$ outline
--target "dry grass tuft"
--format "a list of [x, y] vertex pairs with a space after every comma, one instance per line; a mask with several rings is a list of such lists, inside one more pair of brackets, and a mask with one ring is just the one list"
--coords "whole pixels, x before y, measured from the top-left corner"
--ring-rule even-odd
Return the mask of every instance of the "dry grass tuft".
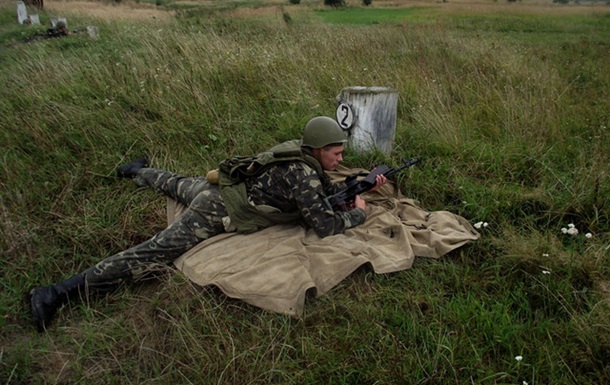
[[127, 2], [118, 4], [114, 3], [75, 1], [45, 2], [45, 9], [50, 14], [54, 13], [60, 16], [70, 15], [88, 17], [110, 21], [114, 20], [135, 21], [165, 21], [174, 17], [174, 12], [165, 10], [148, 3], [143, 3]]

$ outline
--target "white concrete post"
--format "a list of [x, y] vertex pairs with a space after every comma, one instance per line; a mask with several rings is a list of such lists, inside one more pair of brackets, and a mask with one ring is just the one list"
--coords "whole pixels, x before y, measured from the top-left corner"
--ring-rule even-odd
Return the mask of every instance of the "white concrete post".
[[392, 150], [395, 137], [398, 94], [395, 90], [385, 87], [348, 87], [343, 89], [337, 97], [338, 106], [337, 111], [337, 122], [345, 129], [351, 131], [348, 144], [359, 151], [371, 151], [375, 149], [389, 155]]
[[17, 1], [17, 16], [19, 24], [23, 25], [26, 20], [28, 20], [28, 14], [25, 3], [22, 1]]

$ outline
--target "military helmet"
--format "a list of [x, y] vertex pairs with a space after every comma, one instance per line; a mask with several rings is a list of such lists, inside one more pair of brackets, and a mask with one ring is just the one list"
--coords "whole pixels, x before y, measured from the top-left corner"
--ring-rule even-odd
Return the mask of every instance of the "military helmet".
[[345, 133], [334, 119], [328, 117], [320, 116], [312, 119], [308, 122], [304, 129], [302, 144], [312, 148], [320, 148], [332, 144], [343, 144], [347, 142], [347, 138]]

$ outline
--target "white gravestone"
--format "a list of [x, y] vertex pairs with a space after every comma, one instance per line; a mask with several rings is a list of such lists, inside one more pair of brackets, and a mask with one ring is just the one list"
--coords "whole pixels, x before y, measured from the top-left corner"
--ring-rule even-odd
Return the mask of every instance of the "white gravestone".
[[28, 16], [28, 14], [25, 3], [22, 1], [17, 1], [17, 16], [19, 24], [23, 25], [25, 21], [29, 21]]

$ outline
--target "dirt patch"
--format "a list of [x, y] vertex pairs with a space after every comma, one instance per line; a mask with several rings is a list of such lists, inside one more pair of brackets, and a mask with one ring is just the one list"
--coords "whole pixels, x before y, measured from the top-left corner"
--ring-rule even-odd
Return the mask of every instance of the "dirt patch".
[[266, 16], [273, 16], [277, 15], [281, 16], [282, 12], [282, 8], [278, 6], [266, 6], [268, 7], [248, 8], [237, 8], [233, 10], [226, 12], [226, 15], [231, 17], [242, 18]]
[[72, 15], [78, 15], [106, 20], [131, 20], [135, 21], [156, 20], [167, 20], [174, 17], [174, 12], [160, 9], [151, 4], [126, 2], [116, 3], [88, 2], [82, 1], [45, 1], [45, 10], [51, 15], [63, 16]]
[[172, 4], [178, 5], [199, 6], [201, 6], [209, 8], [214, 8], [218, 6], [218, 0], [180, 0], [175, 2]]

